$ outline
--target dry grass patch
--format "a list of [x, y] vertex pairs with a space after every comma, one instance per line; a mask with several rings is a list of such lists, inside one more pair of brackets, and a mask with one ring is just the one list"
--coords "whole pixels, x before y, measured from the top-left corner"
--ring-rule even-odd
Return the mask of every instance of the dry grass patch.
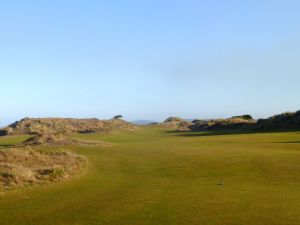
[[66, 151], [47, 151], [39, 149], [34, 149], [30, 147], [24, 148], [13, 148], [4, 150], [0, 150], [0, 192], [22, 186], [27, 186], [35, 184], [40, 184], [68, 179], [79, 173], [86, 164], [86, 158]]

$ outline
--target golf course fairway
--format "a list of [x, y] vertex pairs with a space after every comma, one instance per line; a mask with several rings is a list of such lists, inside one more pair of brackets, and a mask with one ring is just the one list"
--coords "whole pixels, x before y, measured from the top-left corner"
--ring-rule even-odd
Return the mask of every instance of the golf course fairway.
[[[112, 143], [112, 146], [98, 147], [58, 147], [86, 156], [88, 160], [87, 168], [78, 176], [71, 180], [25, 188], [0, 195], [0, 225], [131, 225], [166, 225], [170, 224], [185, 225], [253, 225], [259, 224], [278, 225], [300, 224], [300, 132], [281, 132], [238, 134], [188, 133], [172, 132], [172, 130], [152, 127], [146, 128], [142, 127], [135, 131], [110, 134], [75, 134], [77, 138], [102, 141]], [[0, 137], [0, 148], [5, 149], [8, 145], [22, 141], [22, 137]]]

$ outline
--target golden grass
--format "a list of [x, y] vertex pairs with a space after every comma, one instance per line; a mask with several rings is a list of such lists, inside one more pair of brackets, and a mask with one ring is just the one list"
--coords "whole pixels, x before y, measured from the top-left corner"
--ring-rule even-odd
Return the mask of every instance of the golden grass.
[[35, 184], [41, 184], [56, 181], [67, 179], [75, 175], [83, 168], [86, 163], [86, 158], [66, 151], [47, 151], [35, 148], [28, 147], [24, 148], [11, 148], [3, 150], [0, 150], [0, 191], [12, 189], [17, 187]]

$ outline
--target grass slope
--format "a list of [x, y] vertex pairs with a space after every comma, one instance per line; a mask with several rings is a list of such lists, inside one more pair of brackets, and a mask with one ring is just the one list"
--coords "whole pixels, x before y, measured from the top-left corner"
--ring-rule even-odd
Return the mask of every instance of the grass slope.
[[[227, 225], [260, 224], [277, 225], [300, 224], [300, 132], [217, 135], [209, 135], [209, 133], [199, 133], [199, 135], [183, 136], [178, 133], [156, 128], [147, 128], [134, 132], [105, 135], [89, 134], [75, 135], [81, 138], [91, 140], [98, 140], [115, 143], [115, 145], [104, 147], [75, 147], [71, 150], [89, 157], [89, 167], [83, 176], [73, 180], [24, 190], [0, 196], [0, 225], [34, 225], [38, 224], [49, 225], [65, 225], [70, 224], [79, 225], [88, 224], [107, 225], [111, 224], [118, 225], [168, 224]], [[11, 144], [12, 140], [0, 139], [0, 145]]]

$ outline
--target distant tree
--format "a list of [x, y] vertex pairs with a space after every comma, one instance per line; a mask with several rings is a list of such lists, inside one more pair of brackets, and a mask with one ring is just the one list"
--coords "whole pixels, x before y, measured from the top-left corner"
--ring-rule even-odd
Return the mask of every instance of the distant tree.
[[120, 119], [124, 116], [120, 115], [117, 115], [112, 118], [114, 119]]
[[238, 116], [230, 117], [233, 119], [239, 119], [237, 118], [242, 119], [249, 120], [253, 120], [252, 116], [250, 115], [242, 115]]
[[243, 115], [242, 118], [248, 120], [253, 120], [253, 117], [250, 115]]

